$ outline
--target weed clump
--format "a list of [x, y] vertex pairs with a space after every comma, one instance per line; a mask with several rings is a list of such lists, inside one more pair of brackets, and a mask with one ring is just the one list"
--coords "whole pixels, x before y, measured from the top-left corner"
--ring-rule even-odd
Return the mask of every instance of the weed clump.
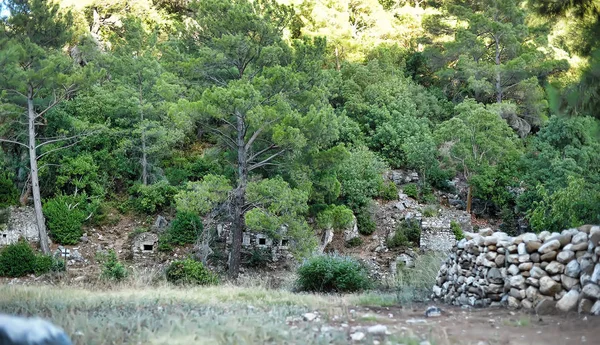
[[355, 259], [347, 256], [333, 255], [322, 255], [313, 257], [305, 261], [299, 268], [297, 273], [299, 277], [297, 283], [299, 290], [314, 292], [336, 292], [340, 293], [362, 291], [370, 288], [372, 285], [365, 267]]
[[169, 282], [177, 284], [213, 285], [218, 283], [218, 277], [204, 266], [201, 262], [190, 259], [179, 261], [175, 261], [169, 265], [166, 271], [166, 277]]
[[418, 245], [420, 240], [421, 230], [419, 224], [415, 221], [408, 221], [399, 223], [393, 236], [387, 241], [387, 247], [392, 248], [404, 247], [412, 245]]
[[111, 249], [106, 253], [98, 254], [97, 260], [102, 264], [102, 270], [101, 277], [105, 279], [119, 281], [123, 280], [127, 275], [127, 271], [124, 265], [119, 261], [115, 251]]

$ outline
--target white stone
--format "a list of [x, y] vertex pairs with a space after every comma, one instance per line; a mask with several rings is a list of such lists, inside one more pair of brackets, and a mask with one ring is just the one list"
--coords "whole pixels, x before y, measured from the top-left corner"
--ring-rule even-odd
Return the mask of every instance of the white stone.
[[518, 246], [518, 254], [521, 255], [526, 255], [527, 253], [527, 251], [525, 243], [520, 243]]
[[575, 253], [572, 251], [566, 250], [562, 250], [564, 251], [559, 252], [556, 258], [558, 262], [563, 263], [561, 264], [566, 264], [575, 258]]
[[540, 279], [541, 277], [546, 276], [547, 276], [547, 273], [541, 268], [537, 266], [535, 266], [530, 270], [530, 274], [532, 278]]
[[307, 313], [303, 314], [303, 319], [306, 321], [310, 321], [308, 322], [315, 320], [317, 318], [317, 314], [308, 312], [310, 313]]
[[561, 244], [557, 239], [549, 241], [541, 246], [538, 250], [539, 253], [543, 254], [548, 253], [552, 251], [554, 251], [560, 248]]
[[380, 335], [385, 335], [387, 331], [387, 327], [384, 325], [379, 324], [377, 325], [376, 325], [368, 327], [367, 332], [367, 333], [371, 334]]
[[508, 273], [514, 276], [519, 274], [520, 271], [518, 267], [514, 264], [512, 264], [508, 269]]
[[588, 241], [588, 237], [587, 233], [583, 232], [579, 232], [573, 236], [571, 242], [573, 245], [583, 243]]
[[600, 263], [597, 263], [594, 268], [594, 270], [591, 276], [591, 280], [593, 283], [600, 284]]
[[590, 284], [585, 285], [582, 290], [582, 295], [586, 298], [588, 298], [594, 300], [599, 300], [600, 298], [600, 287], [597, 285], [592, 283], [588, 283]]
[[538, 241], [538, 238], [536, 234], [534, 233], [526, 233], [522, 235], [523, 242], [526, 243], [533, 241]]
[[352, 334], [350, 336], [353, 341], [360, 341], [365, 338], [366, 335], [362, 332], [356, 332]]
[[595, 302], [591, 309], [591, 314], [596, 316], [600, 315], [600, 300], [599, 300]]
[[519, 275], [516, 275], [510, 278], [510, 285], [513, 287], [520, 289], [524, 289], [525, 287], [525, 279], [523, 276]]
[[575, 290], [572, 290], [567, 293], [557, 302], [556, 307], [558, 309], [564, 312], [568, 312], [571, 311], [576, 310], [579, 297], [579, 293]]
[[539, 291], [543, 294], [549, 296], [553, 296], [557, 293], [561, 291], [562, 287], [560, 287], [562, 286], [550, 277], [547, 276], [543, 277], [539, 280], [540, 286]]
[[564, 273], [569, 276], [575, 278], [577, 278], [581, 272], [580, 266], [578, 262], [575, 260], [573, 260], [567, 264], [565, 268]]
[[564, 265], [556, 261], [554, 261], [552, 262], [546, 266], [545, 270], [551, 275], [560, 274], [564, 271], [565, 267]]

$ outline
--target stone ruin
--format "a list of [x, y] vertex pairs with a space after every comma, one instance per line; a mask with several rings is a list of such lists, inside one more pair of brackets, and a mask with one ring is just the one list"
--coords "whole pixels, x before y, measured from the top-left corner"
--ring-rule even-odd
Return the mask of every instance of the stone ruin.
[[39, 242], [39, 232], [37, 227], [34, 208], [29, 207], [10, 207], [0, 211], [0, 220], [0, 246], [3, 246], [16, 243], [21, 237], [30, 242]]
[[150, 257], [157, 253], [158, 245], [158, 236], [156, 233], [148, 232], [143, 232], [134, 237], [133, 241], [132, 250], [133, 255], [134, 259], [141, 259]]
[[600, 315], [600, 226], [585, 225], [575, 229], [568, 229], [559, 233], [541, 232], [540, 234], [526, 233], [513, 238], [502, 232], [494, 232], [490, 229], [483, 229], [476, 233], [465, 233], [465, 237], [456, 244], [447, 259], [440, 268], [433, 291], [433, 299], [456, 305], [467, 305], [476, 307], [495, 306], [507, 306], [511, 308], [535, 309], [538, 314], [551, 313], [557, 311], [577, 311], [581, 314]]
[[419, 247], [425, 251], [450, 252], [456, 243], [456, 238], [451, 227], [451, 222], [456, 221], [463, 231], [471, 231], [472, 227], [469, 214], [465, 212], [440, 209], [440, 215], [435, 217], [424, 217], [421, 221], [421, 233]]
[[[282, 259], [291, 258], [291, 254], [289, 251], [289, 239], [285, 238], [275, 240], [261, 233], [245, 231], [242, 238], [242, 250], [254, 250], [258, 249], [270, 251], [272, 261], [276, 262]], [[232, 244], [231, 223], [222, 223], [217, 225], [217, 235], [220, 241], [224, 241], [227, 247], [228, 247]]]

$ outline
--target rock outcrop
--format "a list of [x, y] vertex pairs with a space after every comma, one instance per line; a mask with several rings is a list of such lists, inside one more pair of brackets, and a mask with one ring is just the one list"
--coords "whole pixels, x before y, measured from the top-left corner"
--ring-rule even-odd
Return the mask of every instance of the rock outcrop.
[[558, 233], [543, 232], [539, 234], [527, 233], [516, 237], [512, 237], [502, 232], [492, 232], [488, 229], [481, 230], [477, 233], [465, 233], [465, 237], [454, 246], [447, 259], [440, 268], [433, 291], [433, 298], [447, 303], [479, 307], [490, 306], [507, 306], [511, 308], [534, 309], [539, 313], [576, 311], [600, 315], [600, 226], [585, 225], [575, 229], [568, 229]]

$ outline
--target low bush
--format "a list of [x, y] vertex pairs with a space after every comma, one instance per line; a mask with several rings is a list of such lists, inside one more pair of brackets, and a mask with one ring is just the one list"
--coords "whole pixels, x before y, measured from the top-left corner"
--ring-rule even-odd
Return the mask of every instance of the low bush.
[[218, 277], [204, 266], [203, 263], [190, 259], [179, 261], [175, 261], [170, 264], [166, 271], [166, 277], [169, 282], [178, 284], [214, 285], [218, 283]]
[[152, 214], [169, 206], [170, 206], [177, 191], [177, 188], [172, 186], [166, 181], [161, 181], [154, 184], [148, 185], [137, 184], [132, 187], [129, 192], [134, 197], [133, 206], [137, 212], [147, 214]]
[[423, 211], [423, 216], [426, 217], [434, 217], [438, 215], [438, 211], [436, 207], [432, 206], [427, 206]]
[[452, 220], [450, 223], [451, 229], [455, 235], [456, 241], [459, 241], [463, 239], [464, 238], [464, 234], [461, 227], [460, 226], [457, 222]]
[[353, 292], [365, 290], [370, 288], [372, 284], [369, 278], [367, 270], [364, 266], [355, 259], [347, 256], [331, 255], [323, 255], [321, 256], [315, 256], [307, 260], [299, 267], [297, 284], [299, 290], [314, 292], [336, 292], [340, 293]]
[[372, 216], [369, 211], [365, 207], [358, 212], [356, 216], [357, 220], [357, 225], [359, 233], [366, 236], [370, 235], [374, 233], [376, 229], [376, 224]]
[[387, 241], [387, 246], [390, 248], [394, 248], [412, 245], [418, 245], [420, 240], [421, 230], [418, 222], [414, 221], [406, 221], [398, 224], [394, 236]]
[[106, 253], [102, 253], [98, 255], [97, 260], [102, 264], [102, 270], [101, 277], [105, 279], [119, 281], [127, 277], [127, 271], [123, 264], [119, 261], [115, 251], [111, 249]]
[[398, 198], [398, 191], [397, 187], [395, 183], [391, 181], [389, 181], [383, 184], [380, 193], [380, 197], [385, 200], [397, 200]]
[[21, 277], [33, 273], [37, 275], [43, 274], [53, 269], [53, 259], [49, 256], [36, 254], [25, 240], [20, 239], [17, 243], [6, 246], [0, 252], [0, 276], [15, 277]]
[[246, 261], [246, 265], [249, 267], [260, 268], [265, 268], [271, 260], [271, 254], [268, 249], [260, 248], [256, 248], [251, 250]]
[[178, 212], [169, 229], [168, 230], [168, 239], [171, 244], [183, 245], [186, 244], [194, 243], [203, 231], [203, 224], [199, 216], [193, 213], [187, 212]]
[[170, 237], [168, 233], [164, 233], [159, 237], [158, 242], [158, 251], [163, 252], [170, 252], [173, 250], [173, 246], [172, 246]]
[[18, 204], [19, 192], [9, 175], [6, 173], [0, 173], [0, 208]]
[[43, 212], [46, 218], [50, 236], [58, 243], [68, 245], [77, 244], [80, 238], [83, 234], [82, 226], [90, 214], [94, 212], [95, 206], [87, 201], [87, 196], [84, 194], [76, 195], [66, 195], [60, 194], [55, 197], [46, 201], [43, 208]]
[[349, 248], [356, 247], [360, 246], [363, 242], [363, 241], [360, 237], [356, 237], [346, 242], [345, 246]]
[[418, 185], [410, 183], [412, 184], [407, 184], [402, 187], [403, 193], [412, 198], [417, 199], [419, 195], [417, 186]]

